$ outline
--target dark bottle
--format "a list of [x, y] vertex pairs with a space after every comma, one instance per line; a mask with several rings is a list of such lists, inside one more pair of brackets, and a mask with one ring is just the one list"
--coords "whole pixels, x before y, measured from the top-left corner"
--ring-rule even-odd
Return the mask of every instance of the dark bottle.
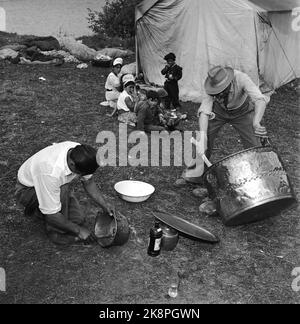
[[160, 227], [160, 223], [157, 221], [155, 221], [155, 224], [153, 228], [151, 228], [150, 233], [150, 237], [148, 249], [148, 255], [152, 256], [154, 257], [159, 255], [161, 250], [161, 242], [163, 233], [161, 228]]

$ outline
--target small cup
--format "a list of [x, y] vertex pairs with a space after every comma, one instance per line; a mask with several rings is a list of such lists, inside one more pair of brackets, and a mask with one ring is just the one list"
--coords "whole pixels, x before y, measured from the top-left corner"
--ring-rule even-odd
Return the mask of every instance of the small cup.
[[178, 295], [178, 284], [176, 283], [172, 283], [168, 291], [168, 295], [172, 298], [176, 298]]

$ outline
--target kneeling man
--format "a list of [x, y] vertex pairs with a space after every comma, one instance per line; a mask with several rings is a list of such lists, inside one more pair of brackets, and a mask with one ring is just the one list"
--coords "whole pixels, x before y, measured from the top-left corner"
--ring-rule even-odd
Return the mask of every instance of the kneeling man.
[[50, 240], [57, 244], [70, 244], [80, 240], [89, 243], [95, 239], [94, 234], [84, 226], [85, 220], [85, 216], [80, 207], [79, 203], [70, 189], [70, 183], [76, 179], [80, 178], [86, 191], [93, 200], [108, 213], [110, 214], [114, 211], [114, 207], [104, 199], [92, 176], [99, 167], [96, 158], [97, 151], [90, 146], [72, 142], [65, 142], [51, 145], [40, 151], [27, 160], [20, 168], [18, 172], [18, 179], [16, 189], [16, 197], [18, 204], [24, 207], [26, 216], [34, 215], [45, 220], [46, 231]]

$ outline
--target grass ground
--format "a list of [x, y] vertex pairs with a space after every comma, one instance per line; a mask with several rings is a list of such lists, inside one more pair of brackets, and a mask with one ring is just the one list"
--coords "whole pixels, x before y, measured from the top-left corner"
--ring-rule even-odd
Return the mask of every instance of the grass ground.
[[[157, 303], [299, 303], [300, 294], [293, 291], [291, 285], [294, 278], [291, 274], [293, 269], [300, 266], [300, 225], [299, 210], [294, 207], [271, 219], [250, 225], [233, 228], [225, 227], [219, 218], [200, 216], [198, 212], [199, 201], [191, 195], [192, 187], [176, 190], [172, 185], [183, 169], [175, 167], [158, 168], [128, 167], [104, 168], [97, 173], [97, 180], [106, 196], [128, 217], [131, 228], [131, 239], [125, 246], [103, 249], [98, 246], [90, 247], [71, 247], [65, 248], [54, 246], [47, 240], [42, 223], [23, 216], [22, 211], [15, 206], [14, 187], [18, 168], [31, 154], [54, 142], [69, 140], [87, 143], [96, 146], [95, 139], [100, 130], [114, 130], [117, 134], [118, 126], [116, 120], [105, 116], [111, 109], [98, 106], [104, 99], [104, 82], [109, 70], [93, 67], [83, 70], [76, 69], [74, 65], [64, 65], [60, 67], [7, 65], [3, 63], [0, 70], [0, 120], [1, 124], [0, 163], [0, 195], [1, 203], [0, 226], [0, 267], [5, 268], [7, 276], [7, 293], [0, 293], [0, 303], [142, 303], [146, 304]], [[277, 147], [289, 172], [298, 198], [300, 193], [299, 155], [299, 109], [298, 94], [292, 86], [285, 86], [274, 95], [266, 113], [266, 123], [273, 142]], [[174, 252], [164, 252], [157, 258], [148, 257], [146, 252], [149, 230], [153, 223], [153, 210], [161, 208], [202, 226], [219, 236], [221, 241], [215, 246], [181, 237]], [[131, 205], [119, 200], [112, 186], [118, 181], [130, 178], [151, 182], [156, 188], [156, 194], [144, 204]], [[228, 126], [219, 137], [213, 159], [238, 151], [242, 147]], [[86, 197], [80, 186], [74, 187], [88, 215], [91, 227], [97, 209]], [[184, 273], [178, 297], [170, 300], [167, 295], [168, 287], [177, 275], [178, 270]], [[189, 120], [185, 125], [186, 129], [193, 130], [197, 129], [196, 104], [184, 103], [183, 110], [188, 112]], [[47, 81], [40, 81], [38, 77], [44, 77]]]

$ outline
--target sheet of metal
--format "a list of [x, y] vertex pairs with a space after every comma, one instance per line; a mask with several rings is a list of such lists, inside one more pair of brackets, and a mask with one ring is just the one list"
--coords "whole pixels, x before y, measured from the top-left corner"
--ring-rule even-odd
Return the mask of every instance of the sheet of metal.
[[219, 242], [219, 238], [218, 238], [213, 234], [203, 228], [184, 219], [180, 217], [172, 215], [165, 213], [159, 213], [157, 212], [153, 215], [162, 222], [175, 229], [179, 232], [189, 236], [195, 239], [197, 239], [205, 241], [212, 243], [217, 243]]

